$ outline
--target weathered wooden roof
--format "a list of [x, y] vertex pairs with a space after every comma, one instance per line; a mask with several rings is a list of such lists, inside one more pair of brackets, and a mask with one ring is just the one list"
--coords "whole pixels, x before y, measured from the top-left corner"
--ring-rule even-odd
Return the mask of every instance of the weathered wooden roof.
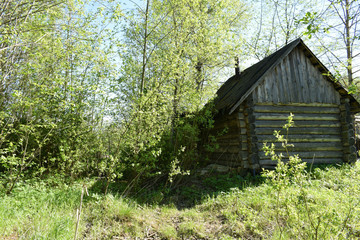
[[343, 96], [349, 96], [353, 112], [360, 112], [360, 105], [353, 96], [348, 93], [341, 85], [340, 83], [334, 81], [334, 78], [329, 71], [319, 60], [303, 42], [300, 37], [292, 42], [245, 70], [239, 75], [235, 75], [228, 79], [220, 88], [217, 92], [217, 97], [215, 100], [215, 108], [218, 110], [224, 110], [230, 114], [240, 105], [261, 82], [266, 73], [274, 69], [291, 51], [297, 47], [303, 51], [306, 57], [308, 57], [314, 66], [318, 68], [320, 72], [324, 73], [327, 80], [333, 83], [336, 90]]

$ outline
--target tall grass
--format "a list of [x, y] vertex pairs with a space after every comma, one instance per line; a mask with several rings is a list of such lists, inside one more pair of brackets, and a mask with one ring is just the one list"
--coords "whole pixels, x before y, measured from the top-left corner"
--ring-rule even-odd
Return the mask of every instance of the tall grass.
[[50, 188], [40, 183], [33, 184], [20, 184], [16, 187], [11, 195], [1, 194], [0, 199], [0, 237], [6, 238], [23, 239], [72, 239], [73, 237], [76, 220], [74, 212], [78, 203], [79, 195], [81, 188], [77, 186], [68, 187], [66, 186]]
[[[298, 184], [292, 183], [281, 189], [278, 201], [274, 189], [274, 183], [270, 181], [261, 182], [253, 185], [247, 184], [242, 187], [229, 188], [230, 185], [242, 186], [240, 177], [226, 178], [234, 182], [227, 183], [223, 191], [216, 189], [216, 194], [204, 195], [198, 203], [190, 208], [179, 210], [172, 204], [160, 205], [149, 199], [149, 204], [139, 204], [130, 198], [124, 198], [116, 194], [103, 195], [90, 188], [94, 181], [88, 182], [89, 196], [84, 196], [83, 206], [78, 235], [78, 239], [238, 239], [360, 239], [360, 162], [353, 165], [329, 166], [314, 169], [306, 175], [306, 183], [302, 187], [306, 194], [301, 192]], [[74, 239], [76, 223], [76, 209], [79, 208], [82, 184], [50, 186], [38, 181], [38, 183], [18, 184], [11, 195], [0, 194], [0, 238], [7, 239]], [[211, 176], [211, 184], [216, 185], [216, 178]], [[219, 177], [219, 186], [224, 178]]]

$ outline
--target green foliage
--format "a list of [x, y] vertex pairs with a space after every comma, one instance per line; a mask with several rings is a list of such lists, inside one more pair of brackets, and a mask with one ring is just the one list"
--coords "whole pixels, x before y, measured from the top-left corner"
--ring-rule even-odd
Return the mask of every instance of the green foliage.
[[74, 217], [74, 210], [78, 203], [80, 194], [79, 186], [70, 187], [63, 185], [59, 188], [49, 188], [43, 182], [33, 183], [28, 182], [25, 184], [18, 184], [11, 195], [5, 195], [2, 191], [0, 199], [0, 228], [0, 238], [49, 239], [73, 239], [74, 229], [76, 220]]
[[1, 177], [6, 187], [10, 193], [16, 181], [39, 175], [59, 173], [72, 179], [94, 172], [97, 148], [101, 148], [97, 142], [92, 142], [98, 133], [98, 126], [103, 116], [104, 104], [107, 98], [101, 88], [108, 79], [114, 77], [115, 70], [111, 63], [114, 49], [101, 43], [112, 35], [103, 28], [112, 20], [107, 13], [85, 11], [85, 2], [71, 1], [64, 3], [56, 1], [30, 1], [22, 0], [19, 5], [22, 12], [11, 3], [3, 12], [7, 16], [13, 14], [15, 18], [10, 21], [0, 21], [0, 25], [6, 25], [12, 31], [1, 35], [0, 44], [1, 59], [9, 59], [6, 64], [1, 60], [0, 77], [1, 81], [0, 136], [1, 161], [0, 165]]
[[[348, 221], [354, 220], [353, 212], [358, 206], [360, 202], [352, 198], [352, 194], [355, 189], [349, 190], [344, 188], [340, 195], [349, 200], [347, 203], [337, 202], [337, 197], [339, 193], [330, 193], [323, 189], [315, 190], [311, 178], [312, 174], [306, 171], [306, 163], [301, 161], [298, 155], [293, 156], [287, 155], [288, 162], [284, 162], [283, 156], [274, 152], [274, 143], [270, 146], [264, 145], [264, 150], [266, 155], [271, 154], [271, 159], [278, 162], [275, 170], [271, 171], [267, 170], [263, 172], [263, 176], [267, 177], [270, 185], [273, 189], [272, 194], [276, 202], [274, 207], [276, 213], [275, 217], [277, 224], [277, 228], [274, 235], [279, 239], [286, 238], [284, 239], [296, 237], [302, 239], [324, 239], [333, 236], [341, 238], [346, 238], [351, 232], [346, 228]], [[275, 131], [274, 134], [278, 141], [282, 143], [284, 149], [288, 154], [288, 147], [292, 146], [284, 136], [280, 135], [279, 131]], [[288, 134], [289, 128], [293, 126], [293, 114], [289, 114], [288, 121], [283, 127]], [[323, 196], [329, 196], [329, 194], [336, 194], [332, 197], [336, 204], [330, 202]]]

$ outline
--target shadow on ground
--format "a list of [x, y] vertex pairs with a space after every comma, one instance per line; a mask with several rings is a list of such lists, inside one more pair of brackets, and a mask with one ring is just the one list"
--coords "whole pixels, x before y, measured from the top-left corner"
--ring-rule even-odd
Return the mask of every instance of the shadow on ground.
[[[116, 195], [120, 195], [128, 198], [140, 204], [174, 205], [179, 209], [190, 208], [207, 198], [212, 196], [216, 196], [221, 193], [227, 192], [234, 188], [243, 189], [247, 187], [252, 187], [257, 186], [263, 183], [265, 179], [260, 175], [253, 176], [250, 174], [243, 176], [236, 173], [218, 174], [215, 173], [201, 176], [197, 175], [187, 176], [182, 176], [181, 178], [175, 179], [173, 183], [169, 183], [166, 178], [155, 178], [146, 180], [143, 184], [133, 185], [131, 181], [118, 181], [109, 184], [107, 192]], [[106, 187], [106, 183], [105, 179], [99, 179], [89, 189], [89, 191], [101, 194], [103, 194]]]
[[[181, 178], [175, 179], [171, 185], [165, 176], [144, 180], [140, 184], [136, 184], [132, 181], [117, 181], [109, 184], [108, 189], [108, 193], [125, 197], [139, 204], [156, 205], [174, 205], [179, 209], [190, 208], [208, 198], [209, 197], [215, 197], [220, 194], [225, 192], [231, 191], [232, 188], [244, 189], [248, 187], [255, 187], [260, 185], [265, 182], [265, 178], [260, 175], [262, 174], [253, 175], [249, 173], [245, 176], [235, 172], [223, 174], [215, 173], [204, 175], [195, 174], [190, 176], [182, 176]], [[95, 193], [103, 194], [106, 187], [106, 182], [104, 179], [100, 179], [95, 182], [89, 190]], [[313, 173], [315, 169], [325, 169], [331, 165], [318, 165], [316, 166], [309, 166], [308, 171]], [[332, 165], [332, 167], [340, 167], [340, 165]]]

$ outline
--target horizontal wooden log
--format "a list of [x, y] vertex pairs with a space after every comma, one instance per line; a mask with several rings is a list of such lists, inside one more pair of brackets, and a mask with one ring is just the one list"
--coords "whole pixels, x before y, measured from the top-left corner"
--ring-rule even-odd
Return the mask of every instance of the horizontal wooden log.
[[223, 152], [224, 149], [231, 148], [238, 149], [242, 146], [241, 145], [238, 141], [237, 143], [235, 142], [228, 143], [222, 142], [217, 142], [216, 145], [217, 148], [213, 150], [219, 152]]
[[228, 161], [240, 161], [240, 160], [248, 157], [248, 153], [245, 151], [240, 151], [236, 153], [224, 153], [214, 152], [207, 154], [212, 158], [219, 158], [224, 159]]
[[233, 136], [229, 136], [217, 137], [216, 139], [216, 143], [220, 143], [229, 144], [235, 145], [232, 143], [238, 143], [236, 144], [245, 143], [247, 142], [247, 135], [231, 135]]
[[244, 162], [243, 161], [242, 166], [244, 169], [249, 169], [250, 168], [250, 164], [248, 162]]
[[247, 150], [247, 146], [233, 146], [229, 145], [227, 146], [219, 147], [218, 149], [214, 149], [214, 152], [219, 153], [239, 153], [241, 151], [245, 151]]
[[229, 132], [225, 133], [221, 135], [217, 136], [214, 134], [212, 135], [215, 135], [217, 140], [230, 139], [235, 139], [237, 138], [238, 140], [241, 135], [245, 135], [246, 137], [246, 129], [240, 129], [239, 131]]
[[[314, 128], [313, 127], [309, 128], [293, 127], [289, 129], [289, 134], [303, 134], [307, 135], [311, 134], [328, 135], [332, 135], [334, 134], [339, 135], [341, 130], [339, 129], [341, 128], [322, 128], [318, 127]], [[256, 128], [256, 130], [255, 130], [258, 135], [273, 135], [274, 131], [275, 130], [280, 131], [281, 134], [286, 134], [286, 130], [282, 128]]]
[[235, 119], [231, 120], [227, 121], [229, 122], [225, 122], [221, 123], [215, 122], [214, 126], [212, 130], [217, 130], [221, 129], [221, 130], [225, 128], [229, 129], [232, 128], [238, 128], [240, 127], [240, 123], [239, 120]]
[[[341, 127], [341, 125], [340, 121], [298, 121], [294, 122], [294, 127]], [[255, 126], [258, 127], [274, 127], [281, 128], [287, 123], [286, 120], [257, 120], [259, 121], [255, 121]]]
[[[276, 104], [276, 106], [297, 106], [314, 107], [336, 107], [340, 106], [338, 104], [328, 103], [290, 103], [288, 104]], [[261, 103], [256, 103], [256, 105], [270, 106], [274, 106], [274, 103], [268, 102], [259, 102]]]
[[216, 161], [233, 162], [239, 162], [239, 163], [241, 162], [241, 158], [237, 156], [238, 157], [226, 154], [211, 154], [209, 157], [209, 158], [211, 162]]
[[230, 155], [226, 157], [230, 157], [229, 156], [235, 157], [235, 155], [238, 155], [241, 150], [240, 148], [230, 148], [228, 149], [216, 149], [212, 151], [212, 154], [225, 155], [223, 154], [228, 155]]
[[[321, 151], [301, 152], [292, 152], [294, 151], [290, 152], [289, 153], [290, 156], [298, 155], [301, 159], [326, 158], [342, 158], [343, 156], [343, 152], [341, 151]], [[259, 152], [259, 157], [262, 161], [264, 159], [268, 159], [271, 157], [268, 155], [266, 156], [264, 152]], [[278, 154], [282, 153], [284, 157], [287, 157], [287, 153], [283, 151], [277, 151], [276, 154]]]
[[[339, 121], [339, 114], [313, 114], [307, 113], [309, 114], [302, 114], [294, 115], [293, 119], [296, 123], [296, 121], [307, 120], [314, 121], [318, 120], [327, 121]], [[269, 113], [265, 114], [261, 113], [254, 113], [255, 119], [258, 120], [287, 120], [289, 116], [289, 114], [285, 114], [281, 113], [277, 114], [278, 113]]]
[[223, 160], [213, 160], [212, 163], [213, 163], [226, 166], [231, 167], [241, 167], [242, 165], [242, 163], [240, 162], [223, 161], [221, 161]]
[[224, 121], [232, 120], [233, 119], [237, 119], [238, 115], [237, 117], [237, 113], [236, 115], [235, 113], [230, 115], [228, 114], [222, 114], [215, 116], [215, 119], [214, 120], [219, 122]]
[[260, 165], [260, 167], [261, 169], [274, 170], [276, 169], [276, 165]]
[[241, 128], [245, 128], [246, 126], [246, 125], [245, 121], [241, 120], [239, 120], [239, 125]]
[[231, 134], [225, 134], [227, 135], [215, 136], [216, 142], [223, 142], [227, 143], [236, 142], [240, 142], [238, 141], [242, 138], [239, 137], [242, 135], [233, 134], [229, 135]]
[[245, 113], [240, 112], [242, 113], [238, 113], [238, 118], [239, 120], [243, 120], [243, 122], [246, 118], [247, 117], [243, 114]]
[[[309, 164], [339, 164], [343, 162], [343, 159], [341, 158], [320, 158], [316, 159], [302, 159], [303, 161]], [[259, 162], [262, 168], [265, 168], [265, 166], [275, 166], [277, 165], [277, 161], [274, 161], [270, 159], [264, 160], [266, 159], [263, 159], [259, 161]], [[282, 161], [287, 162], [289, 161], [284, 159], [284, 160]]]
[[[294, 144], [294, 147], [288, 147], [289, 152], [290, 151], [299, 152], [305, 151], [303, 152], [320, 151], [342, 151], [343, 149], [343, 145], [336, 142], [324, 142], [318, 143], [320, 142], [317, 143], [298, 143]], [[274, 143], [276, 151], [280, 151], [285, 149], [281, 146], [281, 143]], [[258, 143], [259, 149], [262, 149], [263, 145], [263, 143]]]
[[[340, 135], [312, 135], [304, 134], [302, 135], [287, 135], [287, 140], [288, 138], [289, 143], [299, 143], [304, 142], [302, 143], [311, 142], [341, 142], [341, 138]], [[275, 136], [267, 135], [257, 135], [259, 143], [260, 142], [278, 142], [278, 141]]]
[[341, 111], [340, 110], [338, 106], [334, 107], [314, 106], [306, 106], [278, 105], [256, 105], [254, 106], [254, 110], [255, 112], [266, 113], [287, 113], [289, 114], [290, 112], [296, 115], [296, 113], [315, 113], [319, 114], [326, 113], [333, 113], [337, 114]]

